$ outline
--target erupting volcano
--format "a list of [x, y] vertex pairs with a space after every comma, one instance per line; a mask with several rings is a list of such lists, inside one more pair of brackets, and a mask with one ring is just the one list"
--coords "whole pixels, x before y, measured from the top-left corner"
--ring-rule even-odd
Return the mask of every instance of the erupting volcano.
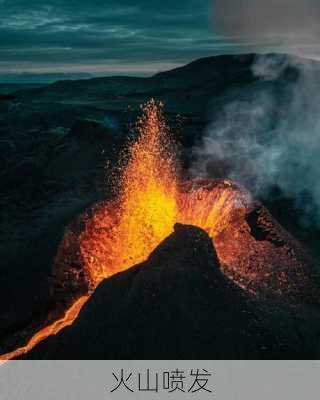
[[119, 179], [118, 194], [113, 200], [96, 205], [90, 212], [81, 216], [67, 228], [53, 264], [53, 276], [52, 297], [59, 300], [65, 309], [63, 317], [51, 317], [28, 341], [26, 345], [2, 356], [3, 360], [15, 358], [26, 353], [46, 337], [56, 334], [66, 326], [71, 325], [92, 293], [103, 280], [146, 260], [155, 248], [174, 231], [175, 224], [193, 225], [206, 231], [213, 242], [216, 249], [222, 272], [244, 290], [256, 295], [271, 297], [285, 297], [295, 302], [308, 301], [314, 302], [317, 295], [312, 283], [308, 259], [300, 245], [276, 222], [261, 204], [253, 200], [249, 193], [229, 180], [203, 180], [183, 181], [177, 165], [171, 135], [162, 116], [162, 106], [151, 99], [143, 108], [143, 113], [137, 124], [138, 137], [129, 146], [128, 155]]

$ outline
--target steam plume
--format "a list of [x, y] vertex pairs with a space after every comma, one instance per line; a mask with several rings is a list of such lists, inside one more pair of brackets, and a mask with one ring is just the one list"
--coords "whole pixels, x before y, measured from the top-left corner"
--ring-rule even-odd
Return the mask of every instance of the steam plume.
[[283, 194], [294, 199], [305, 212], [303, 219], [309, 223], [320, 223], [320, 109], [320, 69], [315, 62], [309, 60], [272, 54], [257, 56], [252, 66], [252, 74], [259, 78], [256, 83], [249, 82], [247, 86], [243, 85], [240, 89], [229, 96], [227, 102], [223, 99], [221, 109], [217, 112], [212, 111], [212, 121], [207, 128], [201, 141], [194, 149], [195, 161], [193, 165], [193, 174], [203, 176], [223, 174], [242, 183], [249, 189], [259, 195], [266, 196], [274, 186], [280, 188]]

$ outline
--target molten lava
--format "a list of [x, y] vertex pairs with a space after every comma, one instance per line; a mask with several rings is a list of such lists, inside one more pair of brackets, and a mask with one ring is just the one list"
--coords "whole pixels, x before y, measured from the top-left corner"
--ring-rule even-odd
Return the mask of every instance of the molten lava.
[[108, 203], [97, 211], [93, 218], [87, 222], [86, 227], [80, 238], [80, 247], [86, 273], [93, 288], [103, 279], [145, 260], [153, 249], [166, 237], [173, 231], [173, 227], [178, 215], [177, 192], [177, 182], [174, 159], [168, 132], [161, 114], [161, 110], [152, 100], [144, 107], [142, 116], [139, 120], [137, 125], [139, 136], [137, 140], [131, 144], [129, 151], [129, 159], [120, 180], [119, 198], [112, 204]]
[[232, 189], [232, 185], [225, 182], [222, 190], [211, 191], [210, 185], [206, 187], [205, 181], [196, 181], [191, 184], [181, 183], [179, 179], [170, 134], [162, 117], [161, 106], [151, 100], [143, 109], [143, 114], [138, 123], [139, 138], [129, 147], [129, 160], [123, 172], [119, 193], [119, 198], [113, 203], [107, 203], [97, 209], [92, 218], [88, 219], [86, 226], [80, 237], [80, 245], [82, 260], [91, 288], [95, 287], [101, 280], [126, 269], [147, 259], [149, 255], [159, 243], [173, 232], [175, 223], [194, 225], [206, 230], [212, 238], [224, 229], [234, 214], [235, 210], [243, 209], [247, 199]]
[[72, 324], [72, 323], [77, 317], [82, 307], [85, 303], [88, 300], [89, 296], [81, 296], [78, 300], [73, 303], [72, 306], [67, 309], [63, 317], [58, 319], [44, 328], [35, 333], [31, 338], [26, 345], [4, 355], [0, 356], [0, 360], [4, 361], [16, 358], [21, 356], [26, 353], [34, 347], [43, 340], [50, 336], [58, 333], [64, 328]]

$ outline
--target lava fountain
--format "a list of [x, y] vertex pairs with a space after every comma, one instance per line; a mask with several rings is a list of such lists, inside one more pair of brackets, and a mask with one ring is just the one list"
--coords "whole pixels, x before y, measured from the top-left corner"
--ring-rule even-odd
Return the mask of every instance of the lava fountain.
[[97, 210], [92, 219], [88, 220], [80, 238], [80, 248], [86, 274], [90, 282], [90, 286], [94, 288], [101, 280], [140, 262], [144, 261], [156, 246], [173, 231], [173, 226], [178, 217], [177, 194], [177, 182], [174, 157], [172, 152], [169, 133], [162, 117], [161, 110], [153, 100], [145, 105], [142, 116], [137, 122], [138, 139], [130, 145], [128, 162], [123, 171], [120, 181], [119, 196], [113, 203], [107, 203]]
[[[118, 194], [113, 201], [105, 202], [94, 207], [90, 215], [82, 216], [76, 225], [67, 228], [63, 239], [59, 247], [53, 268], [53, 297], [63, 298], [65, 310], [62, 317], [50, 320], [29, 339], [26, 345], [0, 357], [3, 361], [23, 355], [48, 336], [56, 334], [75, 320], [92, 292], [102, 280], [144, 261], [160, 242], [172, 233], [176, 223], [195, 225], [205, 230], [214, 241], [223, 272], [242, 287], [256, 294], [260, 291], [264, 294], [300, 293], [301, 282], [304, 282], [304, 257], [298, 244], [276, 223], [262, 206], [254, 202], [248, 193], [228, 180], [198, 180], [183, 182], [178, 174], [171, 136], [163, 118], [161, 105], [151, 100], [142, 109], [142, 114], [137, 123], [138, 138], [129, 145], [127, 162], [123, 168], [119, 182]], [[261, 241], [261, 232], [264, 228], [264, 239]], [[260, 237], [254, 231], [259, 229]]]
[[[223, 230], [233, 216], [235, 211], [242, 210], [249, 201], [249, 196], [234, 190], [231, 183], [224, 181], [219, 190], [212, 192], [206, 186], [204, 181], [194, 181], [190, 183], [183, 183], [179, 178], [171, 136], [162, 116], [161, 105], [152, 100], [144, 106], [142, 117], [138, 120], [137, 129], [139, 133], [138, 139], [132, 143], [129, 149], [129, 160], [120, 179], [119, 197], [112, 203], [107, 203], [97, 207], [92, 217], [87, 219], [84, 230], [80, 233], [80, 242], [81, 262], [84, 266], [91, 290], [103, 279], [126, 269], [147, 259], [149, 255], [159, 243], [173, 232], [175, 223], [195, 225], [204, 229], [213, 237]], [[216, 190], [218, 185], [215, 181]]]

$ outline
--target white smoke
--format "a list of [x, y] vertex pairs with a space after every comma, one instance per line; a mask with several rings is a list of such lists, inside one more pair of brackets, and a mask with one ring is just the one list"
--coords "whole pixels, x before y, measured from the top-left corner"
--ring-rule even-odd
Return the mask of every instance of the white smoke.
[[306, 211], [304, 219], [308, 213], [320, 222], [320, 70], [314, 62], [293, 57], [259, 55], [252, 67], [252, 72], [259, 80], [255, 83], [249, 83], [245, 90], [230, 97], [218, 112], [211, 112], [214, 116], [201, 141], [194, 149], [195, 161], [192, 168], [194, 175], [210, 176], [221, 173], [219, 167], [230, 178], [240, 182], [257, 195], [265, 196], [273, 187], [278, 187], [284, 195], [293, 199]]

